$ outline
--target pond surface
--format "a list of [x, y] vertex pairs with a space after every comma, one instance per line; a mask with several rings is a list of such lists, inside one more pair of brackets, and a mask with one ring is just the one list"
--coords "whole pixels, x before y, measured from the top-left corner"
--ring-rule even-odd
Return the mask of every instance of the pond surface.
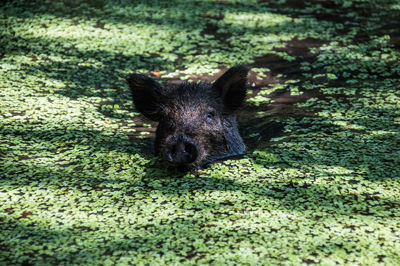
[[[13, 0], [0, 2], [0, 265], [54, 265], [63, 264], [86, 265], [178, 265], [300, 265], [305, 264], [398, 265], [400, 261], [400, 152], [400, 67], [400, 1], [394, 0], [237, 1], [166, 1], [156, 0], [128, 1], [78, 0], [32, 1]], [[238, 115], [239, 127], [248, 149], [245, 155], [216, 162], [194, 173], [176, 171], [152, 155], [156, 124], [143, 118], [134, 108], [126, 79], [132, 71], [149, 75], [161, 82], [177, 84], [185, 80], [212, 82], [235, 64], [251, 65], [247, 98]]]

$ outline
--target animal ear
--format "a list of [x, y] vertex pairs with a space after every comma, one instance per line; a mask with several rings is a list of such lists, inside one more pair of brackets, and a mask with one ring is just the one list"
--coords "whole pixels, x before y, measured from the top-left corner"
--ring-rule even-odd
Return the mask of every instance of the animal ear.
[[132, 95], [135, 106], [138, 111], [148, 118], [154, 121], [159, 121], [161, 118], [162, 107], [163, 101], [162, 86], [157, 82], [151, 78], [141, 74], [132, 74], [128, 77], [127, 82], [131, 90]]
[[220, 97], [222, 97], [227, 112], [231, 113], [238, 109], [244, 100], [246, 95], [246, 91], [247, 75], [250, 69], [248, 66], [238, 65], [231, 68], [226, 72], [219, 78], [214, 82], [213, 87], [218, 93]]

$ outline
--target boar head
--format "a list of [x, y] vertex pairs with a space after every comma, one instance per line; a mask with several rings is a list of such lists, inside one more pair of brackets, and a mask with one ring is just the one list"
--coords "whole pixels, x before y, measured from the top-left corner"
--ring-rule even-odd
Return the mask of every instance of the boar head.
[[156, 155], [168, 162], [181, 168], [194, 169], [204, 166], [210, 162], [227, 157], [244, 153], [245, 146], [237, 128], [236, 117], [235, 113], [244, 100], [246, 93], [247, 76], [249, 68], [245, 66], [239, 65], [230, 69], [212, 84], [206, 83], [190, 83], [186, 82], [176, 86], [164, 87], [151, 78], [140, 74], [129, 75], [128, 82], [136, 109], [146, 117], [159, 123], [156, 131], [155, 148]]

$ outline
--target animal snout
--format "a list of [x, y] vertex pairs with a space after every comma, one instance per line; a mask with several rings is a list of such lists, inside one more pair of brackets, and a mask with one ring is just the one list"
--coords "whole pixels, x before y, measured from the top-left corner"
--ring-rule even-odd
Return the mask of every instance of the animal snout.
[[197, 159], [198, 155], [198, 150], [196, 145], [191, 139], [184, 135], [181, 135], [173, 141], [172, 141], [167, 149], [167, 159], [170, 163], [177, 164], [188, 164], [193, 162]]

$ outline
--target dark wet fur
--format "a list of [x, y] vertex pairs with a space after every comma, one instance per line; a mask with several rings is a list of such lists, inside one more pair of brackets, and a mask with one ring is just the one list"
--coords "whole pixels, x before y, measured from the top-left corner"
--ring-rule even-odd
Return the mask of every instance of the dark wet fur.
[[185, 82], [179, 85], [170, 87], [163, 87], [151, 78], [143, 75], [133, 74], [128, 78], [136, 108], [146, 117], [159, 122], [156, 133], [155, 148], [155, 154], [181, 169], [196, 169], [204, 166], [209, 163], [223, 158], [241, 154], [245, 151], [245, 146], [237, 128], [235, 112], [243, 101], [246, 93], [245, 85], [248, 68], [243, 66], [236, 66], [228, 71], [213, 84], [205, 83], [191, 83]]

